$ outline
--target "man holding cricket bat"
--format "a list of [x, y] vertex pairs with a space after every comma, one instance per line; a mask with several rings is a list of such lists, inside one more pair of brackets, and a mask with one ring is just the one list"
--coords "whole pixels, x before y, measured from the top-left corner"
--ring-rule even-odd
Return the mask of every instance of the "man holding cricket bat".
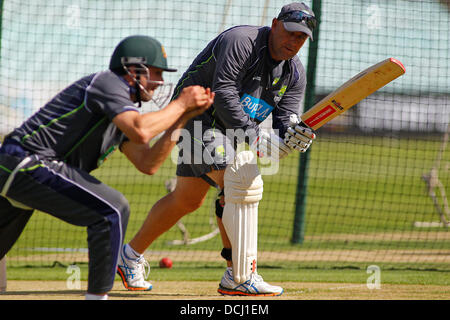
[[[211, 88], [215, 94], [215, 102], [209, 110], [188, 122], [185, 127], [189, 134], [182, 136], [178, 143], [180, 150], [177, 172], [177, 182], [175, 190], [161, 199], [153, 206], [140, 230], [130, 242], [124, 246], [119, 259], [118, 270], [127, 289], [132, 290], [149, 290], [153, 287], [144, 277], [143, 254], [149, 245], [185, 215], [198, 209], [202, 204], [211, 185], [221, 190], [221, 195], [216, 204], [216, 214], [224, 248], [221, 255], [227, 262], [227, 268], [220, 283], [218, 292], [225, 295], [273, 296], [283, 294], [283, 288], [266, 283], [257, 272], [257, 238], [258, 204], [262, 198], [263, 184], [258, 167], [251, 151], [236, 152], [236, 145], [245, 142], [260, 156], [277, 161], [295, 150], [306, 152], [315, 137], [312, 130], [299, 124], [298, 117], [306, 86], [305, 70], [296, 54], [312, 34], [316, 21], [314, 14], [304, 3], [291, 3], [283, 7], [277, 18], [273, 19], [271, 27], [239, 26], [226, 30], [210, 42], [183, 75], [174, 91], [173, 99], [177, 98], [185, 87], [193, 84]], [[274, 133], [264, 132], [259, 126], [271, 113]]]

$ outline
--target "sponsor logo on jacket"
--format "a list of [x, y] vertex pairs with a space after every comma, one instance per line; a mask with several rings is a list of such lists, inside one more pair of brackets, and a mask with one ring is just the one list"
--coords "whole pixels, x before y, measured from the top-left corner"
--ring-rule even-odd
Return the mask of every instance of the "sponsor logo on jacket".
[[274, 108], [263, 100], [252, 96], [248, 94], [244, 94], [241, 99], [241, 103], [245, 112], [253, 119], [258, 119], [256, 120], [262, 121], [266, 119], [270, 115]]

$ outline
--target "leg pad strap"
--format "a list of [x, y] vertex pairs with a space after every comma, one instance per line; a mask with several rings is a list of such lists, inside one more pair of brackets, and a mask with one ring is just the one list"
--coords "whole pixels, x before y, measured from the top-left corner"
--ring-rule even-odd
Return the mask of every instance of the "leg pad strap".
[[223, 248], [221, 252], [221, 256], [226, 260], [228, 261], [232, 261], [232, 249], [230, 248]]

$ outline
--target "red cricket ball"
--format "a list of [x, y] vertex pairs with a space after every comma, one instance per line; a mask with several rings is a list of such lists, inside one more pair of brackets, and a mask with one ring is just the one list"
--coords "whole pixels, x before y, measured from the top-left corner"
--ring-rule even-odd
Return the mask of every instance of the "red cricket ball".
[[171, 268], [173, 264], [172, 260], [170, 258], [166, 257], [165, 257], [161, 259], [159, 263], [160, 268]]

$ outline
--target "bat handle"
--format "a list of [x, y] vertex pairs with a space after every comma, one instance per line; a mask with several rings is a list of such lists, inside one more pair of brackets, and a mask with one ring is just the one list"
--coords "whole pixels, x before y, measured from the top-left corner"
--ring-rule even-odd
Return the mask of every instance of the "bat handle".
[[303, 135], [307, 136], [308, 137], [313, 140], [316, 138], [316, 134], [314, 130], [307, 125], [302, 121], [297, 125], [300, 127], [307, 128], [311, 130], [310, 132], [306, 130], [303, 130]]
[[[291, 114], [289, 119], [290, 125], [290, 127], [295, 128], [298, 126], [298, 127], [309, 128], [313, 131], [310, 134], [308, 131], [300, 129], [302, 134], [310, 138], [311, 139], [315, 139], [316, 136], [314, 130], [308, 126], [302, 121], [301, 122], [297, 115], [298, 114]], [[297, 130], [297, 131], [301, 132], [298, 130]]]

